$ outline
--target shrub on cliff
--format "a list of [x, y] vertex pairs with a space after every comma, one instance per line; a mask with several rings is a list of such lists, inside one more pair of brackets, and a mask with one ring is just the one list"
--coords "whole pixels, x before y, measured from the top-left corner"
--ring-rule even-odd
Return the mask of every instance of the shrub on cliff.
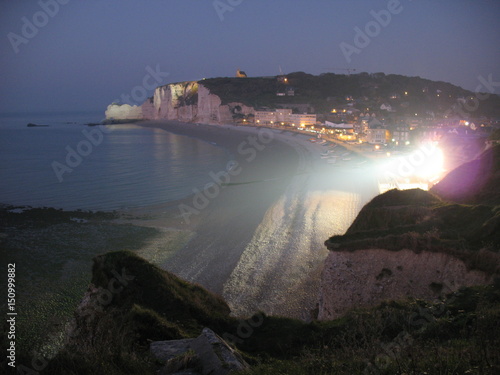
[[492, 274], [499, 272], [500, 262], [498, 252], [500, 248], [500, 208], [486, 205], [467, 205], [443, 201], [432, 193], [418, 189], [400, 190], [393, 189], [376, 197], [363, 207], [353, 223], [344, 235], [334, 235], [324, 242], [329, 250], [340, 251], [350, 251], [368, 249], [385, 249], [393, 251], [408, 249], [416, 252], [429, 251], [448, 253], [464, 261], [470, 269], [477, 269]]
[[[107, 374], [139, 374], [154, 370], [154, 364], [148, 353], [150, 341], [176, 339], [196, 336], [207, 326], [219, 332], [231, 331], [235, 325], [234, 320], [229, 317], [230, 309], [220, 297], [209, 292], [200, 286], [186, 282], [148, 262], [129, 251], [117, 251], [95, 257], [92, 273], [92, 282], [75, 314], [65, 347], [54, 360], [50, 362], [48, 370], [51, 374], [81, 374], [92, 373], [91, 368], [98, 369]], [[81, 367], [80, 372], [70, 372], [75, 366]]]

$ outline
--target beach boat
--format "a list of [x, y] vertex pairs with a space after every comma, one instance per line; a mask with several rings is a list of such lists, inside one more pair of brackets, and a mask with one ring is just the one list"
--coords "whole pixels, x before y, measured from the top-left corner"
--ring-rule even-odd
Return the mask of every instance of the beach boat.
[[331, 158], [329, 158], [326, 162], [330, 164], [335, 164], [337, 162], [337, 158], [335, 157]]

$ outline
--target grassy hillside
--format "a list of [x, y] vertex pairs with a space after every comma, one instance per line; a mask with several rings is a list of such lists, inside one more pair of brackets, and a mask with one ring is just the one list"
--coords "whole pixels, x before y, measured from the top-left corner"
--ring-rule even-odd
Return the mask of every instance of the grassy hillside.
[[135, 374], [154, 373], [155, 364], [148, 355], [149, 343], [153, 340], [164, 340], [196, 337], [204, 327], [210, 327], [218, 332], [230, 331], [236, 324], [229, 316], [230, 311], [226, 303], [219, 297], [210, 293], [198, 285], [190, 284], [167, 272], [162, 270], [131, 252], [121, 251], [109, 253], [94, 258], [92, 284], [75, 314], [75, 321], [69, 333], [65, 349], [49, 363], [45, 373], [52, 374], [93, 374], [97, 368], [104, 374]]
[[[288, 84], [278, 83], [277, 77], [219, 78], [206, 79], [199, 82], [221, 98], [223, 103], [238, 102], [255, 107], [278, 107], [283, 103], [307, 103], [313, 106], [318, 113], [329, 113], [334, 106], [348, 104], [347, 96], [354, 98], [354, 107], [363, 112], [368, 108], [372, 111], [378, 110], [383, 103], [389, 104], [401, 115], [431, 112], [438, 114], [444, 113], [457, 104], [457, 99], [462, 98], [473, 97], [474, 93], [448, 83], [432, 81], [423, 78], [380, 73], [373, 74], [363, 73], [347, 75], [327, 73], [316, 76], [302, 72], [287, 74]], [[491, 95], [486, 99], [481, 101], [478, 110], [474, 112], [475, 116], [487, 116], [496, 117], [500, 116], [500, 97], [496, 95]], [[283, 90], [285, 86], [295, 87], [295, 96], [289, 96], [279, 97], [275, 95], [278, 90]]]
[[400, 191], [395, 189], [376, 197], [362, 209], [353, 223], [344, 235], [331, 236], [325, 243], [328, 249], [335, 251], [348, 251], [379, 248], [396, 251], [406, 248], [418, 252], [426, 250], [449, 253], [463, 260], [470, 269], [477, 269], [492, 274], [500, 272], [500, 207], [484, 205], [469, 205], [447, 202], [428, 192], [418, 189]]
[[[148, 354], [149, 341], [197, 336], [205, 325], [225, 337], [231, 338], [252, 366], [246, 375], [269, 374], [297, 375], [324, 374], [394, 374], [398, 373], [417, 374], [469, 373], [474, 374], [495, 374], [500, 368], [500, 301], [500, 285], [464, 289], [448, 296], [446, 300], [431, 303], [415, 300], [385, 303], [375, 308], [350, 312], [343, 318], [328, 322], [305, 323], [296, 320], [259, 314], [247, 320], [237, 320], [229, 317], [227, 305], [219, 298], [197, 286], [187, 283], [128, 252], [115, 252], [96, 257], [93, 272], [93, 283], [101, 289], [101, 298], [94, 299], [94, 319], [80, 310], [77, 314], [78, 328], [70, 338], [66, 347], [58, 356], [48, 362], [41, 374], [156, 374], [157, 366]], [[115, 276], [114, 269], [129, 281], [120, 292], [114, 293], [110, 303], [103, 303], [102, 290], [110, 289], [110, 282]], [[86, 306], [93, 305], [89, 299]]]

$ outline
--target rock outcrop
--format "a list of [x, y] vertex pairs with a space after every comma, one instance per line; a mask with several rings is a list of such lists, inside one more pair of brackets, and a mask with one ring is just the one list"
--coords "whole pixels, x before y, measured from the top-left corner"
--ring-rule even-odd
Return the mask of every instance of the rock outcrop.
[[165, 364], [160, 374], [183, 374], [187, 373], [205, 375], [226, 375], [236, 371], [246, 370], [250, 367], [244, 360], [239, 353], [234, 350], [220, 337], [208, 328], [204, 328], [201, 335], [196, 338], [192, 339], [173, 340], [152, 342], [150, 346], [151, 353], [160, 363]]

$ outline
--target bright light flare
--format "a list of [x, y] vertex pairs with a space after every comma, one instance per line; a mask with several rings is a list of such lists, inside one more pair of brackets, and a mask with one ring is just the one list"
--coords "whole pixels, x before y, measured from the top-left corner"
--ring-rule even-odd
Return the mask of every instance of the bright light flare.
[[444, 169], [444, 156], [442, 150], [435, 146], [433, 146], [430, 153], [426, 155], [420, 166], [417, 166], [416, 171], [417, 176], [425, 179], [432, 180], [441, 175]]
[[431, 185], [440, 179], [444, 171], [444, 156], [442, 150], [432, 143], [420, 145], [421, 146], [409, 154], [399, 157], [392, 157], [390, 161], [382, 163], [378, 166], [380, 184], [399, 188], [400, 189], [408, 189], [417, 187], [426, 189]]

